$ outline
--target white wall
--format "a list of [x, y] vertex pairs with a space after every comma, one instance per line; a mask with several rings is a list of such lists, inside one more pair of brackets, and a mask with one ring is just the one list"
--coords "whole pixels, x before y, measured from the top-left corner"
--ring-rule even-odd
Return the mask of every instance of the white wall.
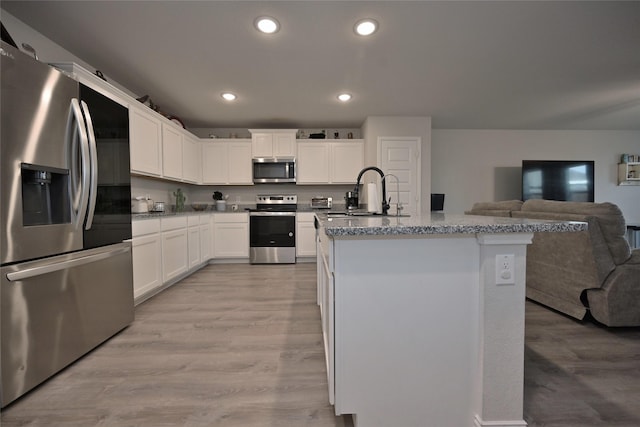
[[425, 116], [408, 117], [392, 116], [368, 116], [365, 121], [362, 128], [363, 137], [365, 141], [365, 166], [377, 165], [377, 143], [378, 137], [420, 137], [422, 141], [421, 154], [421, 174], [422, 178], [421, 187], [421, 212], [430, 212], [430, 196], [432, 183], [431, 164], [432, 137], [431, 126], [431, 117]]
[[471, 208], [474, 202], [521, 199], [521, 161], [525, 159], [534, 160], [595, 160], [595, 202], [613, 202], [621, 208], [628, 223], [640, 223], [640, 186], [617, 186], [617, 167], [622, 153], [640, 154], [640, 131], [550, 131], [484, 130], [454, 130], [434, 129], [432, 133], [431, 162], [432, 192], [445, 194], [445, 212], [461, 213]]

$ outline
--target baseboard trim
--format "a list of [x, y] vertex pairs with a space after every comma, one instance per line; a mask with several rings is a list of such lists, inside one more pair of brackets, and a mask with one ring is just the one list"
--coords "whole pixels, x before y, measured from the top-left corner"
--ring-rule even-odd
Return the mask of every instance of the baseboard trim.
[[527, 421], [521, 420], [512, 420], [490, 421], [486, 421], [482, 420], [480, 416], [475, 415], [474, 420], [474, 427], [523, 427], [528, 425]]

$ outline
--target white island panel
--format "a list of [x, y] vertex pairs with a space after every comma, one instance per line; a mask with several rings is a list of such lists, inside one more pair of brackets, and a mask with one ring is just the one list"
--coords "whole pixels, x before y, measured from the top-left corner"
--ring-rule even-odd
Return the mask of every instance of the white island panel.
[[[328, 254], [329, 271], [324, 275], [334, 280], [319, 280], [323, 317], [333, 314], [335, 322], [323, 321], [328, 366], [335, 365], [334, 376], [329, 376], [330, 401], [335, 402], [336, 414], [352, 414], [356, 427], [400, 426], [405, 427], [511, 427], [526, 426], [523, 416], [524, 348], [524, 322], [526, 245], [531, 243], [534, 232], [580, 231], [586, 229], [586, 223], [434, 214], [430, 216], [394, 217], [332, 217], [318, 214], [318, 235], [329, 242], [328, 249], [319, 252], [318, 266], [323, 265], [322, 253]], [[509, 284], [498, 284], [496, 276], [496, 259], [497, 255], [514, 255], [514, 275]], [[326, 295], [334, 297], [326, 302]]]
[[477, 342], [479, 247], [474, 236], [450, 238], [430, 236], [425, 239], [395, 239], [335, 240], [335, 308], [336, 414], [351, 413], [357, 426], [472, 426], [472, 392]]

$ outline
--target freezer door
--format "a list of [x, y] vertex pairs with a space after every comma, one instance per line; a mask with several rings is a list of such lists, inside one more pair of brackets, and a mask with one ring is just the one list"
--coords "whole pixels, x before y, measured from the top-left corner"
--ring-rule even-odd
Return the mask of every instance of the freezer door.
[[1, 357], [1, 381], [0, 400], [3, 407], [51, 376], [124, 328], [133, 321], [134, 316], [131, 242], [119, 244], [1, 268], [1, 289], [0, 293], [1, 317], [0, 353]]
[[39, 62], [3, 42], [0, 47], [1, 74], [0, 121], [0, 231], [2, 244], [0, 250], [0, 264], [24, 261], [82, 249], [82, 232], [78, 229], [83, 185], [87, 183], [78, 169], [82, 161], [81, 148], [86, 152], [86, 146], [80, 143], [77, 111], [73, 109], [72, 100], [78, 96], [78, 83], [49, 66]]

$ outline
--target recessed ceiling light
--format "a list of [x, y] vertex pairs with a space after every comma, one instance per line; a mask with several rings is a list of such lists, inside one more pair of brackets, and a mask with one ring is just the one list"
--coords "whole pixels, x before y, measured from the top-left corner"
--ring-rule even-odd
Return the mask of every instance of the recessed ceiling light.
[[343, 102], [347, 102], [347, 101], [351, 100], [352, 96], [351, 94], [346, 93], [342, 93], [337, 96], [338, 99]]
[[254, 22], [256, 29], [261, 32], [268, 34], [272, 34], [278, 31], [280, 27], [279, 22], [274, 18], [267, 16], [262, 16], [257, 18]]
[[367, 36], [372, 34], [377, 31], [378, 27], [378, 22], [373, 19], [368, 18], [358, 21], [355, 25], [354, 30], [358, 35]]
[[222, 98], [228, 101], [232, 101], [236, 99], [237, 97], [236, 95], [230, 92], [225, 92], [221, 94]]

